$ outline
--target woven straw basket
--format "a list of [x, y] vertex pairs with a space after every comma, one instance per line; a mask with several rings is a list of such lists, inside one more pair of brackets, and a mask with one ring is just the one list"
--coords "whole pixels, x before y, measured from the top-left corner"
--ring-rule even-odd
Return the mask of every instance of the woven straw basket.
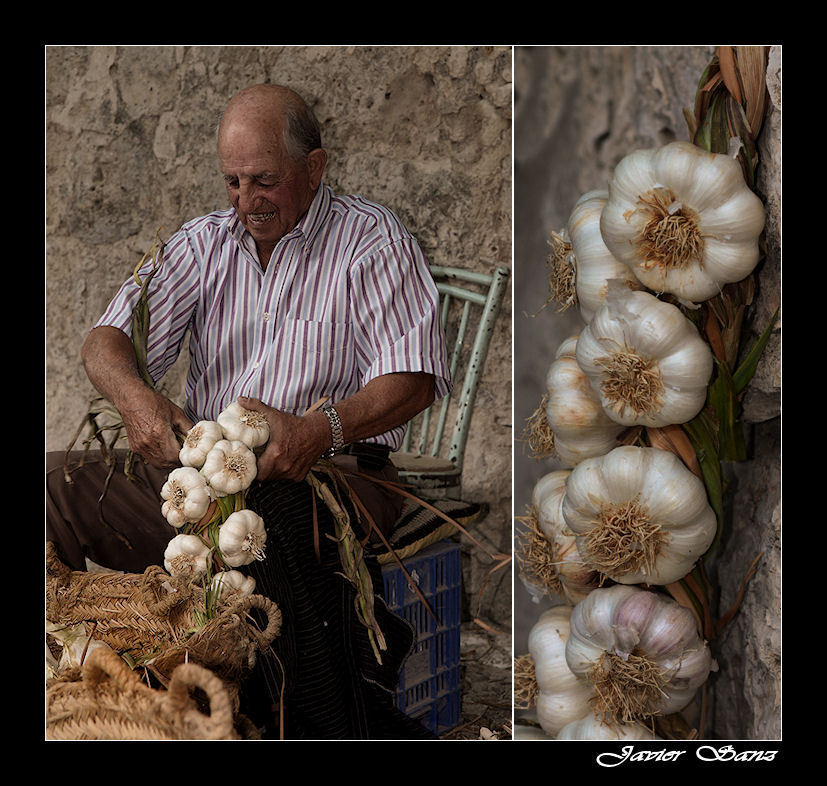
[[[233, 702], [221, 679], [210, 671], [194, 663], [183, 664], [175, 668], [167, 690], [153, 689], [144, 684], [138, 672], [133, 671], [118, 654], [109, 649], [100, 648], [91, 651], [82, 668], [82, 680], [47, 680], [46, 737], [53, 740], [222, 740], [241, 738], [235, 729]], [[207, 696], [208, 713], [202, 712], [193, 695], [195, 688]]]
[[[72, 627], [82, 623], [89, 639], [107, 644], [128, 671], [124, 656], [137, 663], [166, 689], [171, 690], [180, 665], [197, 665], [217, 678], [236, 712], [239, 688], [256, 661], [257, 653], [266, 649], [280, 632], [282, 615], [275, 603], [259, 595], [241, 597], [232, 594], [220, 604], [213, 619], [199, 629], [196, 623], [197, 610], [203, 609], [204, 593], [200, 586], [168, 574], [156, 565], [141, 574], [89, 573], [69, 570], [58, 558], [52, 545], [47, 543], [47, 574], [46, 617], [54, 625]], [[117, 694], [129, 705], [133, 692], [121, 678], [121, 670], [106, 669], [113, 678], [105, 682], [119, 685]], [[90, 716], [94, 696], [101, 693], [84, 692], [84, 717]], [[92, 660], [93, 682], [98, 688], [104, 683], [98, 676], [103, 666]], [[68, 691], [66, 684], [55, 684], [46, 689], [56, 693]], [[90, 661], [100, 650], [96, 649], [87, 654]], [[107, 698], [106, 707], [111, 708], [115, 699]]]

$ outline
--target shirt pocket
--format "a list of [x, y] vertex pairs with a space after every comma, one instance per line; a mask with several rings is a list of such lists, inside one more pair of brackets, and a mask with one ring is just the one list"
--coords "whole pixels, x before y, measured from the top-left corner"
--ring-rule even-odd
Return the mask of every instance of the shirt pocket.
[[349, 323], [333, 322], [322, 322], [309, 320], [288, 318], [284, 320], [280, 328], [284, 345], [290, 347], [294, 355], [327, 355], [332, 356], [339, 355], [347, 351], [349, 347], [351, 329]]

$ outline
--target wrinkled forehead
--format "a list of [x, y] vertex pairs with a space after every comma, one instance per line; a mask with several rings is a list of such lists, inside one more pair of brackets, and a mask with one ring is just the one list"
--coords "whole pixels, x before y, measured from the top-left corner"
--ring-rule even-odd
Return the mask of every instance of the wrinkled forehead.
[[228, 122], [222, 124], [218, 139], [218, 154], [222, 166], [265, 168], [275, 169], [282, 165], [287, 155], [283, 131], [283, 119], [250, 115], [236, 118], [227, 118]]

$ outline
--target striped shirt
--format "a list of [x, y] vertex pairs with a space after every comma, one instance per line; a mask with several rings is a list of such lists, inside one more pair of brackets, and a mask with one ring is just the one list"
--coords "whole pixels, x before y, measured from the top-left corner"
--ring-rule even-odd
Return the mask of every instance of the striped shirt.
[[[420, 245], [390, 210], [357, 196], [337, 196], [323, 184], [304, 217], [276, 246], [265, 272], [259, 263], [254, 243], [232, 210], [214, 212], [186, 223], [166, 244], [160, 267], [153, 278], [149, 289], [150, 331], [148, 342], [148, 370], [156, 384], [176, 360], [188, 330], [190, 356], [183, 409], [191, 420], [214, 420], [224, 407], [241, 395], [254, 397], [281, 411], [298, 415], [325, 395], [331, 404], [351, 395], [375, 377], [392, 372], [421, 371], [435, 375], [435, 398], [446, 395], [451, 385], [438, 306], [438, 294]], [[132, 277], [123, 285], [97, 324], [118, 327], [131, 337], [131, 314], [140, 290]], [[404, 432], [403, 425], [372, 440], [398, 449]], [[151, 260], [140, 274], [142, 278], [150, 270]]]

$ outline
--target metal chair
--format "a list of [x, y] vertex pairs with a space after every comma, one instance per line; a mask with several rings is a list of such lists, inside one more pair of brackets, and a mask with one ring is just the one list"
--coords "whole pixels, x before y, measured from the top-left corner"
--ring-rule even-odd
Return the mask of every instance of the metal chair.
[[448, 341], [450, 370], [454, 381], [453, 393], [434, 404], [411, 421], [400, 451], [392, 454], [392, 460], [399, 470], [401, 482], [409, 484], [415, 493], [428, 498], [460, 499], [464, 455], [477, 392], [500, 307], [508, 286], [510, 268], [498, 267], [488, 274], [441, 266], [432, 266], [431, 270], [440, 294], [441, 317]]

